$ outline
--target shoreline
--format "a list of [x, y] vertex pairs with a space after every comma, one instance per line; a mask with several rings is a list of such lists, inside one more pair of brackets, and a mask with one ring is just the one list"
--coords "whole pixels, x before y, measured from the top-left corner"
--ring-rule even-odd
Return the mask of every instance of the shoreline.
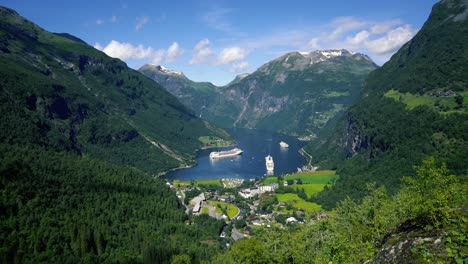
[[195, 150], [195, 154], [194, 157], [189, 160], [193, 162], [193, 164], [189, 164], [187, 165], [181, 164], [180, 166], [161, 172], [154, 176], [157, 178], [161, 178], [171, 172], [182, 169], [188, 169], [196, 166], [199, 164], [196, 162], [196, 158], [199, 156], [199, 152], [202, 151], [211, 149], [220, 148], [229, 147], [237, 145], [237, 142], [233, 141], [235, 142], [224, 146], [218, 147], [203, 147]]
[[[211, 151], [225, 150], [236, 146], [240, 143], [234, 139], [230, 141], [225, 141], [226, 144], [216, 146], [214, 145], [203, 145], [196, 149], [194, 155], [190, 159], [183, 162], [178, 166], [168, 169], [157, 174], [156, 177], [163, 178], [169, 174], [179, 170], [192, 168], [200, 165], [205, 166], [205, 164], [198, 164], [199, 157], [203, 157]], [[297, 149], [304, 143], [301, 143], [295, 148], [299, 155], [290, 153], [298, 158], [302, 156], [304, 163], [301, 162], [302, 166], [298, 162], [297, 166], [304, 167], [311, 164], [311, 156], [301, 148]], [[244, 175], [232, 175], [228, 171], [227, 174], [222, 176], [231, 176], [236, 178], [247, 179], [262, 178], [269, 175], [262, 172], [257, 175], [251, 175], [252, 173], [248, 172]], [[222, 175], [208, 175], [193, 175], [189, 172], [184, 171], [180, 173], [180, 175], [186, 175], [180, 178], [193, 178], [195, 179], [209, 177], [215, 179], [221, 179], [217, 177]], [[296, 167], [292, 168], [288, 167], [287, 171], [284, 169], [278, 171], [278, 175], [285, 174], [292, 174], [302, 171], [297, 169]], [[279, 140], [284, 136], [294, 138], [290, 141], [300, 141], [297, 135], [295, 136], [288, 135], [275, 132], [275, 137]], [[204, 139], [202, 142], [215, 142]], [[258, 137], [255, 133], [251, 136]], [[246, 132], [247, 137], [250, 132]], [[245, 129], [248, 130], [257, 130], [255, 129]], [[175, 173], [179, 176], [179, 172]], [[241, 132], [240, 135], [244, 135]], [[194, 169], [198, 172], [198, 169]]]

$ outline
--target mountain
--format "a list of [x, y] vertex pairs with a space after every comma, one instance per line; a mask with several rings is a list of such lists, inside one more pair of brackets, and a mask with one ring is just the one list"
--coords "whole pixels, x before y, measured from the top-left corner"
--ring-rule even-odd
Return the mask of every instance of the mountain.
[[369, 73], [377, 67], [370, 58], [362, 54], [350, 52], [346, 50], [326, 50], [307, 53], [292, 52], [284, 55], [265, 64], [251, 74], [242, 74], [226, 86], [218, 87], [200, 88], [200, 83], [187, 82], [187, 78], [163, 73], [156, 69], [149, 73], [146, 69], [150, 66], [145, 66], [139, 70], [159, 83], [197, 113], [203, 113], [203, 118], [223, 127], [238, 127], [257, 128], [301, 136], [314, 136], [322, 130], [326, 125], [334, 122], [360, 94], [365, 79]]
[[[333, 122], [358, 96], [368, 73], [377, 67], [366, 55], [352, 53], [345, 50], [332, 50], [328, 51], [316, 51], [308, 53], [290, 52], [261, 66], [258, 70], [238, 81], [222, 89], [222, 96], [234, 110], [233, 114], [229, 108], [219, 113], [219, 118], [227, 115], [232, 126], [256, 128], [283, 132], [288, 134], [304, 136], [316, 135], [329, 121]], [[217, 112], [219, 105], [208, 109], [209, 112]], [[212, 119], [214, 123], [217, 119]]]
[[195, 150], [204, 146], [199, 138], [205, 136], [228, 139], [228, 135], [196, 117], [192, 112], [157, 84], [138, 72], [128, 68], [124, 62], [111, 58], [77, 38], [68, 34], [52, 34], [21, 17], [12, 10], [2, 7], [0, 25], [0, 56], [1, 92], [0, 141], [6, 144], [38, 145], [47, 149], [71, 151], [81, 155], [115, 163], [137, 167], [151, 173], [158, 173], [173, 168], [192, 164]]
[[[217, 240], [225, 221], [213, 219], [207, 216], [191, 217], [186, 215], [185, 208], [163, 180], [152, 175], [180, 166], [191, 164], [195, 150], [203, 147], [207, 137], [230, 139], [226, 133], [197, 118], [194, 114], [160, 86], [140, 73], [129, 68], [122, 61], [111, 58], [70, 34], [51, 34], [10, 9], [0, 6], [0, 245], [0, 263], [167, 263], [179, 255], [187, 256], [196, 263], [213, 255], [224, 246]], [[210, 241], [209, 246], [199, 241]]]
[[157, 82], [173, 95], [177, 97], [183, 104], [194, 111], [197, 116], [201, 116], [205, 107], [213, 103], [217, 87], [211, 83], [207, 82], [195, 82], [189, 79], [181, 72], [168, 70], [162, 66], [146, 64], [139, 69], [140, 72]]
[[235, 77], [234, 80], [229, 83], [228, 86], [239, 82], [246, 77], [250, 75], [247, 73], [242, 73], [244, 74], [240, 74]]
[[313, 162], [324, 168], [329, 167], [338, 167], [339, 179], [333, 187], [319, 196], [318, 200], [329, 208], [347, 196], [355, 198], [360, 197], [365, 193], [366, 182], [375, 182], [379, 185], [385, 185], [391, 193], [395, 193], [401, 184], [400, 179], [402, 175], [414, 175], [412, 166], [419, 163], [428, 156], [433, 156], [440, 162], [445, 162], [452, 173], [466, 175], [468, 161], [467, 132], [468, 58], [468, 3], [464, 1], [442, 1], [434, 6], [431, 14], [421, 30], [393, 56], [389, 62], [370, 74], [365, 86], [362, 97], [348, 110], [331, 135], [325, 140], [312, 141], [305, 150], [313, 156]]

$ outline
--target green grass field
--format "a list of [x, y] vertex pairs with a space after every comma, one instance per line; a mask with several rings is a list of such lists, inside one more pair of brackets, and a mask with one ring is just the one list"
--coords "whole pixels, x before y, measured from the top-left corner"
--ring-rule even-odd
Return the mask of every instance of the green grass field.
[[299, 198], [297, 194], [290, 193], [286, 193], [284, 194], [276, 194], [279, 203], [280, 202], [289, 202], [301, 200], [303, 199]]
[[[393, 100], [399, 101], [405, 104], [407, 109], [411, 110], [418, 106], [425, 105], [433, 108], [443, 113], [448, 114], [454, 112], [465, 111], [464, 108], [460, 110], [456, 110], [455, 108], [457, 105], [455, 97], [442, 97], [426, 96], [416, 95], [409, 93], [401, 93], [395, 90], [390, 90], [385, 93], [385, 97], [395, 99]], [[460, 93], [464, 97], [463, 99], [465, 107], [468, 96], [466, 92]]]
[[321, 206], [315, 203], [308, 202], [303, 200], [301, 200], [294, 202], [292, 205], [294, 208], [301, 209], [309, 213], [314, 212], [320, 211], [321, 210]]
[[295, 184], [291, 186], [292, 188], [297, 190], [304, 189], [304, 190], [308, 197], [309, 197], [323, 190], [326, 185], [327, 184], [303, 184], [301, 185]]
[[218, 203], [222, 208], [227, 208], [227, 214], [229, 218], [231, 218], [235, 216], [239, 211], [239, 208], [236, 206], [232, 204], [219, 201], [208, 201], [208, 203], [212, 204], [216, 209], [216, 213], [222, 214], [223, 213], [221, 209], [218, 207]]
[[[206, 180], [195, 180], [194, 183], [197, 186], [206, 185], [204, 186], [211, 185], [222, 186], [220, 179], [208, 179]], [[180, 185], [181, 186], [188, 186], [190, 185], [190, 181], [186, 181], [174, 180], [173, 183], [176, 186]]]
[[231, 142], [229, 142], [217, 137], [209, 136], [202, 136], [197, 139], [204, 144], [204, 148], [211, 148], [228, 146], [229, 145], [233, 143]]
[[[289, 175], [282, 178], [285, 180], [301, 179], [304, 184], [327, 184], [333, 179], [337, 177], [338, 177], [335, 171], [327, 170], [322, 170], [324, 171], [306, 172]], [[271, 176], [273, 177], [268, 177], [264, 179], [263, 183], [266, 184], [277, 182], [277, 177], [275, 176]]]
[[310, 213], [311, 212], [315, 212], [320, 210], [321, 206], [315, 203], [308, 202], [303, 200], [299, 198], [297, 194], [287, 193], [285, 194], [276, 194], [277, 197], [279, 202], [284, 202], [289, 204], [294, 208], [303, 210]]

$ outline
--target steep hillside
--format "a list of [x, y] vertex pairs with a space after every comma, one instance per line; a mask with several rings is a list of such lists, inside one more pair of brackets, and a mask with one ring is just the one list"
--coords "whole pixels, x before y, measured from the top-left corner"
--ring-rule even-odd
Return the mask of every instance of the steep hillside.
[[467, 129], [468, 41], [467, 1], [442, 1], [435, 5], [428, 20], [414, 38], [403, 46], [385, 65], [370, 75], [362, 97], [346, 114], [331, 137], [323, 141], [314, 141], [306, 149], [313, 157], [313, 162], [325, 167], [338, 166], [340, 178], [332, 189], [321, 194], [317, 200], [330, 207], [348, 195], [355, 198], [362, 196], [367, 181], [385, 185], [391, 192], [395, 192], [400, 185], [400, 176], [412, 174], [412, 165], [420, 163], [425, 156], [434, 156], [439, 160], [447, 163], [449, 169], [456, 174], [467, 174], [468, 150], [466, 143], [468, 134]]
[[[293, 135], [313, 137], [327, 125], [334, 122], [360, 94], [365, 79], [369, 72], [378, 67], [365, 55], [352, 53], [345, 50], [331, 50], [306, 53], [291, 52], [265, 64], [252, 74], [241, 75], [225, 87], [201, 87], [187, 82], [185, 76], [169, 77], [160, 73], [158, 78], [155, 70], [151, 73], [146, 70], [148, 66], [139, 70], [159, 82], [162, 86], [182, 100], [197, 113], [202, 113], [203, 118], [224, 127], [239, 127], [258, 128], [281, 132]], [[179, 80], [175, 82], [168, 81], [175, 79]]]
[[201, 116], [206, 106], [212, 104], [215, 97], [217, 87], [211, 83], [207, 82], [195, 82], [187, 78], [183, 73], [169, 70], [161, 66], [152, 65], [146, 64], [139, 69], [143, 74], [157, 82], [173, 95], [177, 97], [183, 104], [194, 111], [197, 116]]
[[137, 167], [151, 173], [156, 173], [182, 165], [190, 164], [195, 150], [204, 146], [198, 139], [202, 136], [229, 137], [222, 130], [216, 131], [198, 118], [175, 98], [155, 83], [136, 71], [129, 68], [120, 60], [111, 58], [75, 37], [67, 34], [52, 34], [19, 16], [16, 12], [6, 8], [0, 8], [0, 79], [1, 91], [0, 141], [5, 144], [38, 145], [48, 149], [70, 151], [93, 158]]
[[[154, 82], [136, 71], [129, 69], [122, 61], [111, 58], [69, 34], [51, 34], [23, 18], [11, 9], [0, 7], [0, 263], [169, 263], [174, 256], [182, 255], [197, 263], [215, 254], [224, 245], [216, 241], [224, 222], [207, 217], [190, 217], [185, 214], [185, 209], [164, 181], [150, 175], [191, 162], [194, 151], [203, 146], [199, 136], [228, 137], [222, 130], [218, 130], [197, 118], [175, 98]], [[210, 241], [209, 246], [199, 241]]]

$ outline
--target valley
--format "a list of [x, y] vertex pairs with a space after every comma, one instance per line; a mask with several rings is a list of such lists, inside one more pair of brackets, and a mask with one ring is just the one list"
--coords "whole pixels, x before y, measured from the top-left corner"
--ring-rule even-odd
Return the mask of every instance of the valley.
[[[328, 185], [329, 186], [336, 177], [334, 170], [294, 174], [277, 177], [273, 176], [247, 180], [239, 179], [198, 180], [185, 181], [174, 180], [168, 183], [171, 189], [175, 191], [181, 202], [186, 205], [186, 212], [196, 215], [207, 214], [214, 218], [226, 220], [227, 225], [220, 236], [226, 243], [230, 243], [230, 239], [236, 240], [247, 237], [262, 229], [271, 227], [282, 228], [287, 225], [310, 223], [319, 218], [328, 217], [327, 213], [323, 212], [318, 204], [310, 202], [309, 199]], [[203, 198], [199, 200], [201, 194]], [[239, 233], [244, 234], [239, 237]]]
[[424, 12], [425, 3], [392, 1], [379, 3], [379, 9], [361, 2], [272, 2], [265, 7], [256, 2], [226, 1], [213, 8], [209, 3], [144, 1], [137, 3], [83, 2], [62, 4], [53, 1], [24, 3], [20, 1], [0, 3], [0, 263], [346, 263], [468, 263], [468, 152], [467, 143], [468, 61], [468, 2], [464, 0], [440, 0]]

